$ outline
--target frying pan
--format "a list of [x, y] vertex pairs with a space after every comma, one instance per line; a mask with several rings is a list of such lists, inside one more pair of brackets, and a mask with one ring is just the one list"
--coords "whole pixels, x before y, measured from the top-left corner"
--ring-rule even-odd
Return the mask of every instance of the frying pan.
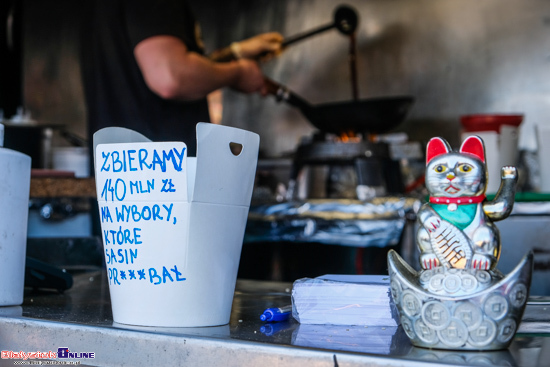
[[283, 101], [299, 109], [312, 125], [321, 131], [340, 135], [344, 133], [383, 133], [391, 130], [396, 127], [403, 121], [414, 102], [414, 98], [410, 96], [401, 96], [381, 97], [349, 101], [338, 102], [313, 105], [284, 86], [264, 76], [264, 78], [268, 93], [274, 95], [278, 101]]

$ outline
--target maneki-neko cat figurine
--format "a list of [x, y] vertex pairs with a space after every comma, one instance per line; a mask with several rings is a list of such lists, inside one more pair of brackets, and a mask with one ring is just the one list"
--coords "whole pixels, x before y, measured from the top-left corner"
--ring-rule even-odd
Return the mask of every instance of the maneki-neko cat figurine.
[[430, 269], [442, 265], [452, 268], [489, 270], [494, 268], [498, 260], [500, 252], [500, 242], [498, 228], [491, 222], [507, 218], [513, 207], [516, 183], [518, 178], [516, 168], [509, 166], [502, 168], [501, 185], [499, 192], [493, 201], [487, 201], [485, 195], [487, 176], [483, 141], [478, 136], [471, 136], [464, 141], [459, 152], [452, 152], [447, 142], [439, 137], [431, 139], [427, 147], [426, 186], [430, 195], [429, 203], [422, 208], [417, 215], [422, 226], [417, 235], [417, 242], [421, 251], [420, 263], [423, 269]]
[[488, 178], [486, 167], [485, 149], [482, 139], [476, 136], [470, 136], [463, 142], [459, 152], [452, 151], [448, 143], [442, 138], [432, 138], [427, 147], [426, 187], [430, 195], [429, 201], [418, 212], [419, 229], [416, 236], [420, 254], [421, 271], [417, 272], [404, 261], [395, 251], [390, 251], [388, 258], [392, 297], [399, 311], [402, 326], [414, 345], [428, 348], [474, 350], [492, 350], [506, 348], [515, 334], [527, 300], [532, 270], [533, 255], [529, 253], [509, 275], [504, 276], [496, 267], [500, 254], [501, 243], [498, 228], [492, 223], [506, 218], [512, 211], [518, 174], [515, 166], [502, 167], [500, 187], [494, 199], [489, 202], [485, 195]]

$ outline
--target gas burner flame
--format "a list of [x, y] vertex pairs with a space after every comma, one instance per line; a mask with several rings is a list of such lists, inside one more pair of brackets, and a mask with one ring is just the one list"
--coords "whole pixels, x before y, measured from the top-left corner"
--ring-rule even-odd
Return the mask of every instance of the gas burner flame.
[[348, 143], [356, 143], [361, 141], [361, 137], [354, 132], [353, 131], [350, 131], [346, 132], [342, 132], [336, 139], [337, 142]]

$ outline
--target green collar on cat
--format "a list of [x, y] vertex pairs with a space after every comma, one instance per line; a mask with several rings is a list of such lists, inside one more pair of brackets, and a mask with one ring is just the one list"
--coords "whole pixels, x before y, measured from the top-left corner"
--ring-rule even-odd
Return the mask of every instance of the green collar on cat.
[[462, 230], [466, 228], [474, 220], [476, 213], [478, 204], [470, 204], [454, 205], [454, 210], [450, 210], [448, 204], [430, 204], [431, 206], [437, 213], [441, 218], [451, 223], [457, 227]]

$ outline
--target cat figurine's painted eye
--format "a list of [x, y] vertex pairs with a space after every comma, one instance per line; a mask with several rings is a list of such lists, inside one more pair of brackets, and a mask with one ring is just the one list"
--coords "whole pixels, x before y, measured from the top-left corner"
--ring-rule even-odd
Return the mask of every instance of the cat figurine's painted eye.
[[448, 169], [445, 166], [441, 165], [437, 165], [434, 169], [436, 172], [441, 173], [445, 172]]

